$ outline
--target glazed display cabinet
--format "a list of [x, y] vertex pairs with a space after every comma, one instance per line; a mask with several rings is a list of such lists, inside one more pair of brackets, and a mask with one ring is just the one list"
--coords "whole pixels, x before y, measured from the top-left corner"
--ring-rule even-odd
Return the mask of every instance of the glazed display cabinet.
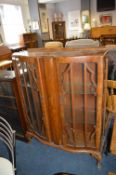
[[104, 129], [105, 114], [105, 86], [104, 81], [107, 77], [107, 63], [103, 56], [105, 51], [101, 50], [95, 51], [94, 49], [88, 50], [76, 51], [72, 49], [52, 50], [32, 49], [25, 55], [14, 55], [13, 62], [14, 67], [18, 86], [19, 96], [20, 96], [23, 108], [23, 115], [25, 118], [26, 123], [28, 127], [26, 134], [29, 137], [35, 137], [43, 143], [62, 149], [73, 152], [84, 152], [89, 153], [93, 155], [99, 160], [101, 159], [102, 150], [103, 146]]

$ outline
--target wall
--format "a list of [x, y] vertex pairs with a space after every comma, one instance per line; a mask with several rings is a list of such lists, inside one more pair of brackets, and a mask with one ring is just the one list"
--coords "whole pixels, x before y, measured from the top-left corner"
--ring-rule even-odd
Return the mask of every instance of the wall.
[[90, 10], [90, 0], [81, 0], [81, 10]]
[[54, 13], [56, 13], [56, 11], [55, 4], [53, 3], [48, 3], [50, 4], [46, 4], [47, 12], [48, 16], [49, 30], [49, 34], [50, 38], [53, 38], [52, 29], [52, 24]]
[[40, 29], [35, 30], [32, 29], [31, 28], [32, 32], [36, 32], [38, 35], [38, 45], [41, 46], [42, 46], [42, 39], [41, 34], [42, 36], [40, 25], [42, 24], [40, 24], [39, 9], [39, 5], [38, 0], [35, 0], [31, 1], [33, 0], [28, 0], [30, 15], [30, 20], [31, 22], [34, 21], [38, 22], [39, 28]]
[[97, 0], [91, 0], [91, 18], [92, 26], [94, 26], [93, 23], [93, 19], [97, 20], [96, 21], [97, 26], [100, 26], [99, 16], [102, 14], [111, 14], [112, 16], [112, 25], [115, 26], [116, 26], [116, 10], [111, 11], [99, 12], [96, 11], [96, 4]]

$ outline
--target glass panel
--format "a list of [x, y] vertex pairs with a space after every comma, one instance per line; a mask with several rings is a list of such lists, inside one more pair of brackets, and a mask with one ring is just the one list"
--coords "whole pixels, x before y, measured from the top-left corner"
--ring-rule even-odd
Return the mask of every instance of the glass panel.
[[66, 140], [66, 144], [79, 147], [95, 147], [95, 137], [96, 117], [96, 102], [97, 98], [96, 94], [97, 82], [97, 65], [94, 63], [71, 63], [69, 64], [60, 64], [59, 69], [59, 73], [61, 88], [61, 99], [62, 113], [64, 125], [64, 133]]
[[43, 120], [43, 116], [41, 104], [39, 92], [38, 81], [38, 76], [36, 72], [36, 65], [30, 64], [25, 62], [21, 62], [20, 65], [20, 74], [21, 86], [24, 98], [25, 104], [25, 110], [27, 111], [28, 117], [29, 126], [30, 126], [32, 130], [41, 136], [45, 138], [46, 137], [45, 128]]

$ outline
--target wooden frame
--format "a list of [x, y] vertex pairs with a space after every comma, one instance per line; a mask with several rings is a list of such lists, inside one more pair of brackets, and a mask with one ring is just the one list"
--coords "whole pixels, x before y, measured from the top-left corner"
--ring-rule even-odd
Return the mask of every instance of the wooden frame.
[[[103, 67], [107, 69], [103, 54], [105, 50], [104, 51], [99, 49], [92, 54], [92, 49], [83, 49], [79, 50], [73, 49], [31, 49], [28, 56], [21, 56], [16, 55], [14, 62], [14, 67], [16, 74], [18, 86], [19, 95], [22, 103], [25, 120], [27, 121], [28, 129], [26, 133], [30, 137], [35, 137], [43, 143], [63, 149], [72, 152], [82, 152], [89, 153], [93, 155], [99, 160], [101, 160], [102, 142], [102, 132], [104, 124], [103, 115], [104, 111], [103, 109], [105, 100], [104, 89], [104, 81], [106, 77], [104, 75], [104, 71]], [[38, 115], [38, 110], [35, 108], [34, 116], [32, 111], [37, 105], [38, 97], [40, 97], [40, 103], [42, 111], [42, 115]], [[79, 107], [78, 100], [79, 99], [83, 103], [81, 116], [77, 109]], [[88, 112], [91, 108], [97, 111], [88, 118]], [[71, 107], [71, 111], [69, 118], [67, 119], [66, 109]], [[77, 91], [77, 87], [82, 81], [81, 91]], [[67, 83], [70, 84], [69, 92], [67, 92]], [[23, 69], [23, 73], [21, 75], [19, 69]], [[90, 87], [89, 92], [87, 83], [89, 83]], [[32, 97], [29, 96], [30, 92], [32, 92]], [[39, 117], [43, 124], [38, 121]], [[28, 86], [31, 89], [28, 93]], [[26, 74], [24, 70], [28, 70]], [[25, 77], [27, 73], [28, 79]], [[79, 92], [79, 94], [75, 94], [75, 92]], [[82, 121], [81, 126], [80, 125], [81, 119]], [[31, 106], [32, 101], [33, 101], [33, 105]], [[86, 53], [85, 55], [84, 50]]]
[[68, 22], [69, 30], [74, 31], [79, 29], [81, 25], [80, 20], [80, 10], [77, 10], [73, 11], [69, 11], [68, 14]]
[[104, 14], [100, 15], [100, 24], [101, 26], [108, 25], [112, 25], [112, 15], [110, 14]]

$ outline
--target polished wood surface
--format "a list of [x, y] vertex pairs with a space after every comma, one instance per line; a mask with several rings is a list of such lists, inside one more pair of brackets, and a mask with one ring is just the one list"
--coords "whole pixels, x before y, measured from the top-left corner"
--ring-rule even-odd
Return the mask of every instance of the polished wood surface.
[[116, 155], [116, 113], [115, 115], [115, 119], [114, 123], [112, 136], [111, 145], [110, 147], [111, 153]]
[[105, 25], [107, 26], [97, 27], [91, 28], [91, 37], [94, 38], [100, 38], [102, 34], [103, 35], [116, 35], [116, 26]]
[[46, 56], [51, 56], [49, 55], [54, 56], [77, 56], [90, 55], [94, 55], [99, 54], [97, 55], [106, 54], [104, 53], [108, 51], [106, 50], [112, 49], [112, 47], [108, 48], [104, 47], [100, 47], [96, 48], [83, 48], [79, 49], [75, 48], [30, 48], [26, 51], [23, 51], [19, 53], [18, 52], [13, 54], [15, 58], [17, 55], [18, 57], [23, 56], [35, 57]]
[[13, 64], [16, 75], [16, 79], [18, 86], [18, 90], [25, 119], [27, 127], [27, 135], [36, 137], [38, 139], [43, 143], [63, 149], [68, 151], [75, 152], [84, 152], [93, 154], [99, 161], [101, 158], [101, 151], [102, 149], [101, 144], [103, 135], [102, 134], [104, 123], [103, 124], [104, 119], [103, 118], [105, 97], [104, 92], [105, 87], [104, 83], [107, 66], [106, 62], [104, 58], [104, 53], [106, 52], [106, 48], [90, 49], [46, 49], [42, 48], [40, 49], [29, 49], [28, 51], [14, 54]]
[[110, 150], [112, 154], [116, 154], [116, 96], [115, 92], [116, 88], [116, 81], [111, 80], [107, 80], [107, 86], [108, 90], [107, 95], [107, 100], [106, 107], [109, 115], [107, 116], [111, 117], [110, 116], [114, 117], [113, 128], [112, 127], [113, 133], [112, 131], [111, 141]]

